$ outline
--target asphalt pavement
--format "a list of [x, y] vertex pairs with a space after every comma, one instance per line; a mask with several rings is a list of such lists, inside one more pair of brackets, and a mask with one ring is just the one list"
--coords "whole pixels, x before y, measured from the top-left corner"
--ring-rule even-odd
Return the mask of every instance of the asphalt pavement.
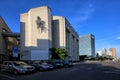
[[106, 61], [100, 62], [102, 61], [86, 61], [88, 62], [83, 62], [75, 63], [73, 67], [65, 68], [57, 69], [50, 71], [41, 72], [37, 72], [29, 74], [27, 74], [15, 75], [10, 73], [4, 72], [0, 72], [0, 80], [120, 80], [120, 63], [116, 62]]

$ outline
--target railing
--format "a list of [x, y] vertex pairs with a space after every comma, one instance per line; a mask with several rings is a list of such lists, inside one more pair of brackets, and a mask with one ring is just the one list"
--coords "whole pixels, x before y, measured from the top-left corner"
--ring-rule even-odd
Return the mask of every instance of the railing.
[[20, 37], [20, 33], [16, 33], [8, 32], [4, 32], [2, 33], [4, 37]]

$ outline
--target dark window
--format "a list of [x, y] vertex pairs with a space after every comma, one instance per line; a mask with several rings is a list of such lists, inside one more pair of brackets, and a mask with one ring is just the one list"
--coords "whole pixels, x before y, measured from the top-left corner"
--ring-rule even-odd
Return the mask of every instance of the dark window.
[[4, 65], [7, 65], [8, 63], [9, 62], [4, 62]]
[[10, 63], [8, 63], [8, 65], [13, 65]]

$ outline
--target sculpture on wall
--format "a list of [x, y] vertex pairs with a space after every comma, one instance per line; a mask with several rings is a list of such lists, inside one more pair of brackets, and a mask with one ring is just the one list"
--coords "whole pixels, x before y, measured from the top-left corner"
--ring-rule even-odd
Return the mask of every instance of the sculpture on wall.
[[44, 32], [42, 31], [46, 32], [45, 22], [41, 20], [42, 19], [38, 16], [36, 21], [37, 27], [40, 33]]

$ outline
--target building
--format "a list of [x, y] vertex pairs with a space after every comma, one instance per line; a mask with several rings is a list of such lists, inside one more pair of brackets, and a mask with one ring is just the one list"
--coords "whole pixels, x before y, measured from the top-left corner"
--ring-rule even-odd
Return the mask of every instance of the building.
[[112, 56], [115, 61], [117, 57], [116, 56], [116, 48], [110, 48], [108, 54], [108, 55]]
[[[13, 49], [11, 48], [15, 47], [19, 48], [19, 40], [16, 38], [20, 36], [19, 33], [13, 33], [9, 28], [1, 16], [0, 17], [0, 62], [4, 61], [5, 60], [13, 60], [14, 58], [13, 53]], [[16, 56], [17, 58], [19, 57], [17, 56]]]
[[79, 38], [79, 52], [80, 56], [85, 55], [89, 56], [90, 57], [95, 57], [95, 39], [94, 35], [90, 34], [82, 36]]
[[[79, 41], [77, 32], [76, 32], [70, 24], [65, 17], [59, 16], [53, 16], [52, 17], [50, 8], [46, 6], [42, 6], [42, 7], [33, 8], [31, 9], [26, 13], [24, 13], [20, 15], [21, 33], [21, 60], [47, 60], [51, 59], [51, 54], [49, 50], [49, 49], [54, 47], [55, 48], [63, 48], [67, 50], [68, 51], [68, 55], [70, 56], [72, 60], [78, 60], [79, 54], [78, 47], [79, 49], [78, 43]], [[71, 43], [73, 44], [70, 44]]]
[[102, 55], [103, 57], [107, 55], [107, 50], [108, 49], [104, 48], [102, 50]]
[[72, 58], [70, 59], [74, 61], [79, 60], [79, 35], [77, 33], [65, 17], [59, 16], [53, 16], [53, 24], [52, 28], [53, 26], [52, 30], [53, 34], [52, 33], [53, 39], [52, 37], [53, 43], [53, 47], [60, 48], [65, 48], [68, 52], [68, 56]]
[[102, 52], [103, 51], [99, 50], [95, 53], [98, 53], [96, 55], [98, 56], [102, 56]]

